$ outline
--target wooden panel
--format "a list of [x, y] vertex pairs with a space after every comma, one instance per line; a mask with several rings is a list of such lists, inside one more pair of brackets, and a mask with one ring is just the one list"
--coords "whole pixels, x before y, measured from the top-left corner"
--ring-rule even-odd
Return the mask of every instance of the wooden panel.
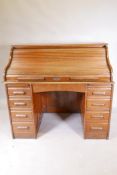
[[66, 113], [71, 112], [79, 112], [80, 110], [79, 108], [81, 100], [81, 95], [80, 93], [70, 92], [50, 92], [46, 93], [46, 103], [47, 107], [46, 108], [46, 112], [68, 112]]
[[38, 93], [34, 93], [33, 97], [34, 99], [34, 110], [36, 113], [47, 112], [64, 112], [62, 113], [68, 112], [66, 113], [71, 112], [79, 112], [80, 110], [80, 105], [82, 97], [82, 93], [70, 92], [62, 92], [58, 91], [60, 92], [48, 92]]

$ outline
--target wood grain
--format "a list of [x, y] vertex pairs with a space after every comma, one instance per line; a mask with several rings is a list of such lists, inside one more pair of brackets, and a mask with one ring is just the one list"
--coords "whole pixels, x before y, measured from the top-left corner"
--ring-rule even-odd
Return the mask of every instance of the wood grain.
[[81, 112], [83, 128], [84, 128], [84, 138], [91, 139], [106, 139], [109, 137], [109, 133], [111, 116], [112, 102], [114, 82], [113, 83], [112, 69], [109, 58], [108, 47], [107, 43], [95, 43], [97, 44], [92, 44], [48, 45], [18, 45], [12, 46], [10, 54], [10, 58], [8, 63], [5, 69], [4, 77], [4, 81], [6, 88], [8, 103], [9, 112], [13, 138], [34, 138], [37, 136], [39, 125], [40, 127], [43, 112]]

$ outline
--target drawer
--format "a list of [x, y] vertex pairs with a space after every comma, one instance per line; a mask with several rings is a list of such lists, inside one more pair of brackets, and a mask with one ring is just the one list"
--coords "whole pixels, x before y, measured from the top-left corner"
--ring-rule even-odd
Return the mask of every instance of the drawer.
[[98, 122], [104, 122], [104, 121], [108, 122], [109, 120], [109, 116], [110, 118], [109, 112], [86, 112], [85, 117], [85, 121]]
[[87, 104], [87, 110], [109, 110], [111, 106], [110, 103], [110, 99], [87, 99], [86, 106]]
[[33, 115], [31, 111], [11, 111], [11, 117], [13, 122], [25, 122], [28, 121], [26, 122], [31, 121], [33, 120]]
[[19, 109], [28, 108], [32, 107], [32, 101], [29, 99], [11, 99], [10, 98], [9, 103], [10, 108], [19, 108], [17, 109], [21, 108]]
[[107, 96], [111, 96], [111, 88], [88, 88], [87, 95], [87, 96], [96, 97], [102, 97], [100, 98]]
[[20, 97], [31, 96], [31, 89], [29, 88], [8, 88], [8, 95], [11, 96], [16, 97]]
[[85, 125], [85, 138], [96, 139], [101, 139], [105, 138], [105, 140], [108, 136], [109, 124], [107, 123], [90, 123], [86, 122]]
[[31, 122], [18, 122], [14, 123], [13, 121], [12, 125], [13, 129], [13, 133], [14, 137], [19, 137], [17, 138], [21, 137], [22, 138], [35, 137], [36, 133], [35, 125]]

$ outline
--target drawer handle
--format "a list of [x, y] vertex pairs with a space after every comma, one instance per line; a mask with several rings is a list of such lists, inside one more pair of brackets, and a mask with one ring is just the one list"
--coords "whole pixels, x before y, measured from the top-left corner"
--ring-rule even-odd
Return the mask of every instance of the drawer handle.
[[15, 102], [14, 105], [17, 106], [25, 106], [27, 104], [24, 102]]
[[62, 78], [58, 77], [53, 77], [54, 82], [55, 81], [58, 81]]
[[92, 118], [104, 118], [104, 116], [102, 115], [93, 115]]
[[107, 93], [105, 92], [93, 92], [93, 95], [105, 95]]
[[13, 94], [16, 95], [24, 95], [26, 93], [23, 91], [13, 91]]
[[103, 130], [103, 128], [101, 127], [91, 127], [92, 130]]
[[16, 114], [16, 117], [21, 118], [27, 118], [27, 115], [25, 114]]
[[29, 129], [29, 126], [17, 126], [17, 129]]
[[106, 104], [102, 103], [103, 104], [98, 103], [100, 104], [96, 103], [91, 105], [94, 106], [104, 106]]

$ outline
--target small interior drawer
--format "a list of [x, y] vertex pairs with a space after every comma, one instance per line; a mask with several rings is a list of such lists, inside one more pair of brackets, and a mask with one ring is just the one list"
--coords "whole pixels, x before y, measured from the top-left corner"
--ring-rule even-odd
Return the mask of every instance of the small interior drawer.
[[32, 101], [29, 99], [11, 99], [10, 98], [9, 103], [10, 108], [17, 108], [21, 109], [24, 108], [28, 108], [32, 107]]
[[22, 97], [26, 96], [30, 96], [31, 94], [31, 89], [29, 88], [12, 88], [14, 87], [10, 88], [12, 87], [8, 88], [8, 95], [11, 96], [15, 97], [19, 97], [24, 96]]
[[86, 102], [87, 108], [87, 110], [109, 110], [110, 108], [110, 99], [87, 99], [87, 104]]
[[26, 122], [31, 121], [33, 120], [33, 115], [31, 111], [11, 111], [11, 117], [13, 122], [23, 122], [28, 121]]

